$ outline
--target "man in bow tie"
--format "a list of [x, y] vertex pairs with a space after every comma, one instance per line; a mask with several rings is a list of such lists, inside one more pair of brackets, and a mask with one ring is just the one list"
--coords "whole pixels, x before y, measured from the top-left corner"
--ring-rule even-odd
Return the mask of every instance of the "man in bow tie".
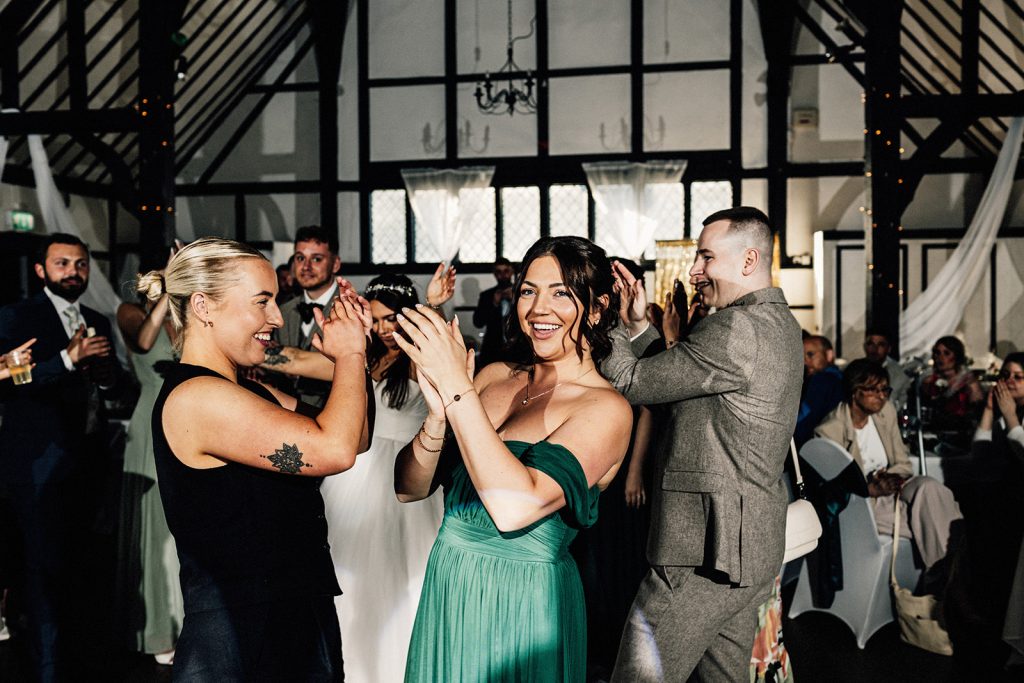
[[0, 348], [7, 349], [35, 336], [32, 383], [20, 386], [0, 382], [0, 398], [4, 411], [0, 439], [0, 495], [8, 498], [14, 510], [14, 525], [24, 544], [19, 558], [24, 566], [24, 604], [28, 625], [26, 634], [35, 680], [48, 681], [71, 677], [66, 634], [82, 635], [73, 618], [83, 611], [68, 602], [76, 598], [75, 582], [82, 576], [81, 566], [72, 568], [72, 563], [81, 562], [88, 531], [81, 526], [90, 522], [97, 475], [103, 476], [105, 462], [101, 439], [101, 397], [112, 396], [126, 375], [110, 349], [111, 323], [100, 313], [79, 303], [89, 283], [90, 264], [87, 246], [74, 235], [56, 233], [44, 242], [33, 269], [44, 285], [42, 292], [0, 310]]
[[[279, 306], [285, 324], [273, 331], [273, 339], [279, 345], [307, 350], [311, 348], [313, 336], [321, 332], [315, 321], [313, 311], [318, 308], [327, 315], [338, 295], [336, 276], [342, 266], [338, 251], [337, 237], [321, 227], [313, 225], [301, 227], [296, 231], [292, 269], [296, 284], [302, 289], [302, 295]], [[315, 379], [291, 376], [286, 381], [277, 383], [278, 387], [318, 409], [323, 407], [330, 390], [330, 383]], [[286, 357], [270, 353], [263, 367], [288, 372], [286, 365], [276, 366], [274, 360]]]

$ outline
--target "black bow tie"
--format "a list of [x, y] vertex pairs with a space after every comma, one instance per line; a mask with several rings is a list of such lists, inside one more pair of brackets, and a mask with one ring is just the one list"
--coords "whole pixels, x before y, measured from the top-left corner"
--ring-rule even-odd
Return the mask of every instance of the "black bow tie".
[[323, 304], [315, 303], [300, 302], [297, 306], [297, 309], [302, 319], [303, 323], [308, 323], [314, 319], [314, 315], [313, 310], [316, 309], [323, 311]]

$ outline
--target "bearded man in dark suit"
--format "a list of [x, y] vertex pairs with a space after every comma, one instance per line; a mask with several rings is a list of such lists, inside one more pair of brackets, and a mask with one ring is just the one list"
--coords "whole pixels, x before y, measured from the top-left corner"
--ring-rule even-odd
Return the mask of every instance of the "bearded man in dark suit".
[[124, 375], [110, 347], [111, 325], [106, 317], [78, 302], [88, 285], [90, 266], [88, 248], [74, 235], [57, 233], [49, 236], [36, 259], [33, 270], [46, 286], [38, 294], [0, 310], [0, 348], [10, 348], [34, 336], [33, 358], [32, 383], [16, 386], [9, 382], [0, 383], [0, 398], [5, 408], [0, 433], [0, 483], [14, 510], [14, 519], [24, 546], [25, 607], [28, 624], [29, 650], [36, 677], [44, 682], [68, 676], [62, 627], [69, 611], [66, 600], [68, 570], [77, 538], [73, 522], [86, 516], [76, 502], [88, 494], [81, 478], [104, 467], [92, 445], [101, 428], [100, 397], [112, 394]]

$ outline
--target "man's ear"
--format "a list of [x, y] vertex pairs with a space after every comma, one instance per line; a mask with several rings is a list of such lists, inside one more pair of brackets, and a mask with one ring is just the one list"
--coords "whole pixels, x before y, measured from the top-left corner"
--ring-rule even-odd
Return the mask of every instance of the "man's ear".
[[760, 255], [758, 250], [754, 248], [748, 248], [744, 251], [742, 272], [744, 276], [748, 276], [752, 274], [757, 270], [760, 260]]
[[43, 264], [35, 263], [34, 266], [34, 270], [36, 274], [40, 279], [45, 281], [45, 270]]
[[835, 357], [834, 350], [825, 350], [824, 354], [828, 363], [830, 364], [834, 363]]
[[339, 255], [334, 255], [332, 259], [332, 274], [335, 275], [340, 271], [341, 265], [341, 260]]

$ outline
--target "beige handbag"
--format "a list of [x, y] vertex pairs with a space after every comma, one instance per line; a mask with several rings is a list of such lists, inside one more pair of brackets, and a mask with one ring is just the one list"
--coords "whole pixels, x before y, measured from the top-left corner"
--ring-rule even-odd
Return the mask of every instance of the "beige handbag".
[[796, 478], [796, 493], [797, 499], [789, 504], [787, 509], [786, 532], [785, 537], [786, 543], [784, 559], [784, 564], [803, 556], [815, 549], [822, 532], [822, 528], [816, 511], [811, 503], [804, 496], [804, 485], [794, 440], [791, 439], [790, 449]]
[[953, 655], [953, 649], [948, 634], [942, 625], [943, 617], [943, 606], [941, 601], [933, 595], [914, 596], [910, 590], [899, 586], [895, 572], [896, 559], [899, 545], [900, 514], [899, 495], [894, 495], [894, 508], [892, 556], [890, 568], [890, 584], [892, 588], [894, 604], [898, 619], [902, 640], [909, 644], [940, 655]]

